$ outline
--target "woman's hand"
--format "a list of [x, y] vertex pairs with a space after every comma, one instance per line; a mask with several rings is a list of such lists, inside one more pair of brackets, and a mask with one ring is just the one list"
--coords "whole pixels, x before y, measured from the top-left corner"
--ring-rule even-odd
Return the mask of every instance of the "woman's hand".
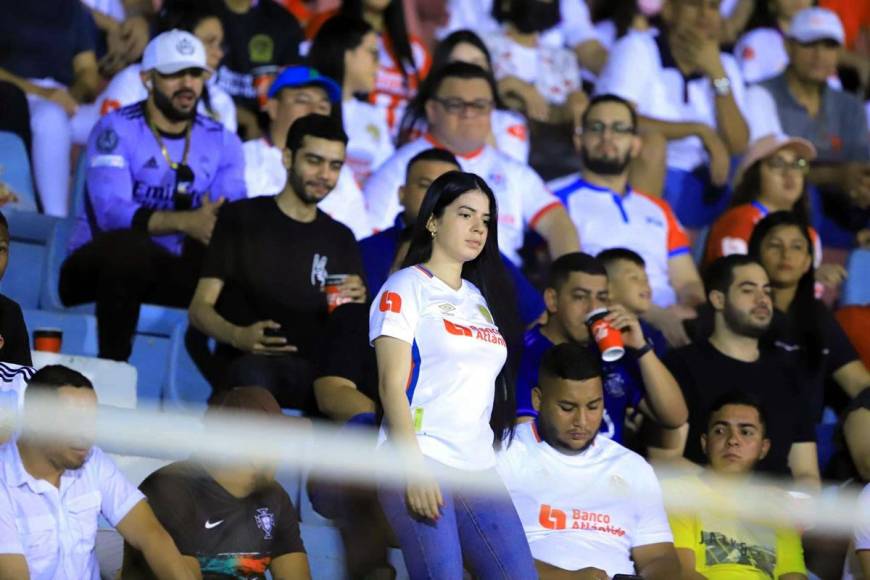
[[424, 478], [416, 478], [406, 486], [406, 500], [409, 511], [415, 516], [436, 521], [441, 518], [441, 512], [444, 502], [439, 485], [435, 479], [431, 477]]

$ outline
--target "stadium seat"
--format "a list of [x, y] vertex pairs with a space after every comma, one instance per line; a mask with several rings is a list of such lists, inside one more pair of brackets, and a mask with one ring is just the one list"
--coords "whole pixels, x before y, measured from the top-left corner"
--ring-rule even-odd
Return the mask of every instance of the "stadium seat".
[[164, 386], [168, 378], [168, 372], [171, 346], [171, 341], [169, 337], [141, 334], [134, 335], [132, 352], [129, 363], [136, 367], [138, 374], [137, 395], [140, 406], [146, 406], [150, 408], [160, 407]]
[[10, 209], [35, 212], [37, 208], [36, 197], [32, 173], [29, 158], [24, 143], [18, 135], [10, 132], [0, 131], [0, 181], [5, 182], [19, 198], [18, 202], [5, 206], [4, 211]]
[[186, 323], [178, 324], [170, 338], [169, 370], [165, 389], [163, 393], [163, 407], [169, 409], [204, 411], [208, 400], [212, 392], [211, 386], [202, 375], [188, 354], [185, 344], [185, 337], [188, 327]]
[[6, 274], [0, 282], [0, 292], [17, 302], [22, 308], [35, 309], [39, 306], [40, 289], [44, 270], [43, 265], [46, 255], [46, 249], [45, 245], [12, 240], [9, 246], [9, 260]]
[[847, 264], [848, 277], [844, 284], [841, 299], [841, 306], [852, 305], [861, 305], [870, 304], [870, 250], [866, 249], [856, 249], [850, 254]]
[[313, 580], [331, 580], [344, 577], [343, 548], [339, 532], [336, 528], [324, 526], [300, 523], [300, 531], [308, 557]]
[[95, 357], [98, 351], [96, 318], [91, 314], [71, 313], [66, 313], [29, 309], [24, 309], [23, 314], [26, 325], [31, 335], [31, 342], [33, 331], [42, 328], [57, 328], [63, 332], [61, 352], [65, 354]]

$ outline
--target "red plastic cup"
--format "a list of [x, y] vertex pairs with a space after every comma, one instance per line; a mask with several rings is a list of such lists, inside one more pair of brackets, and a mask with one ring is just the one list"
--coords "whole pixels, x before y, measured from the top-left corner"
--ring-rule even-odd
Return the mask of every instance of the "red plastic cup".
[[326, 294], [328, 313], [331, 313], [340, 305], [350, 302], [351, 299], [341, 296], [339, 288], [346, 280], [349, 276], [346, 274], [327, 275], [324, 287], [324, 291]]
[[607, 308], [600, 308], [589, 313], [586, 319], [586, 324], [600, 351], [602, 359], [607, 362], [612, 362], [621, 358], [624, 354], [625, 350], [621, 332], [604, 319], [608, 312]]
[[56, 328], [40, 328], [33, 331], [33, 346], [34, 350], [39, 351], [57, 353], [61, 352], [63, 334], [61, 330]]

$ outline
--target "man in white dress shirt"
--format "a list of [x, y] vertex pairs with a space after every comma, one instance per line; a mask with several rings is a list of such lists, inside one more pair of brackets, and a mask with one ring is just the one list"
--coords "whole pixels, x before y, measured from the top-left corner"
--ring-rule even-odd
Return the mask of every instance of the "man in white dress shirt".
[[[99, 580], [100, 572], [95, 551], [98, 517], [102, 514], [130, 544], [142, 550], [157, 576], [162, 579], [194, 579], [193, 572], [187, 568], [172, 539], [158, 521], [142, 495], [120, 472], [108, 456], [84, 437], [66, 441], [36, 439], [25, 433], [0, 446], [0, 580]], [[45, 367], [33, 375], [24, 394], [24, 414], [35, 397], [44, 397], [71, 413], [90, 413], [96, 410], [97, 401], [93, 386], [87, 378], [72, 369], [55, 365]]]

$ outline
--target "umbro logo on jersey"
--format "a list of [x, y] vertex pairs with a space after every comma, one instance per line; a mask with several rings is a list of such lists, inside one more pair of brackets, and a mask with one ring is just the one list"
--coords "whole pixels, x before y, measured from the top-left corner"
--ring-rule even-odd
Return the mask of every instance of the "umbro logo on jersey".
[[221, 520], [214, 522], [207, 520], [204, 525], [205, 529], [212, 529], [220, 525], [225, 521]]
[[155, 158], [152, 156], [149, 160], [144, 166], [144, 168], [149, 169], [157, 169], [158, 165]]

